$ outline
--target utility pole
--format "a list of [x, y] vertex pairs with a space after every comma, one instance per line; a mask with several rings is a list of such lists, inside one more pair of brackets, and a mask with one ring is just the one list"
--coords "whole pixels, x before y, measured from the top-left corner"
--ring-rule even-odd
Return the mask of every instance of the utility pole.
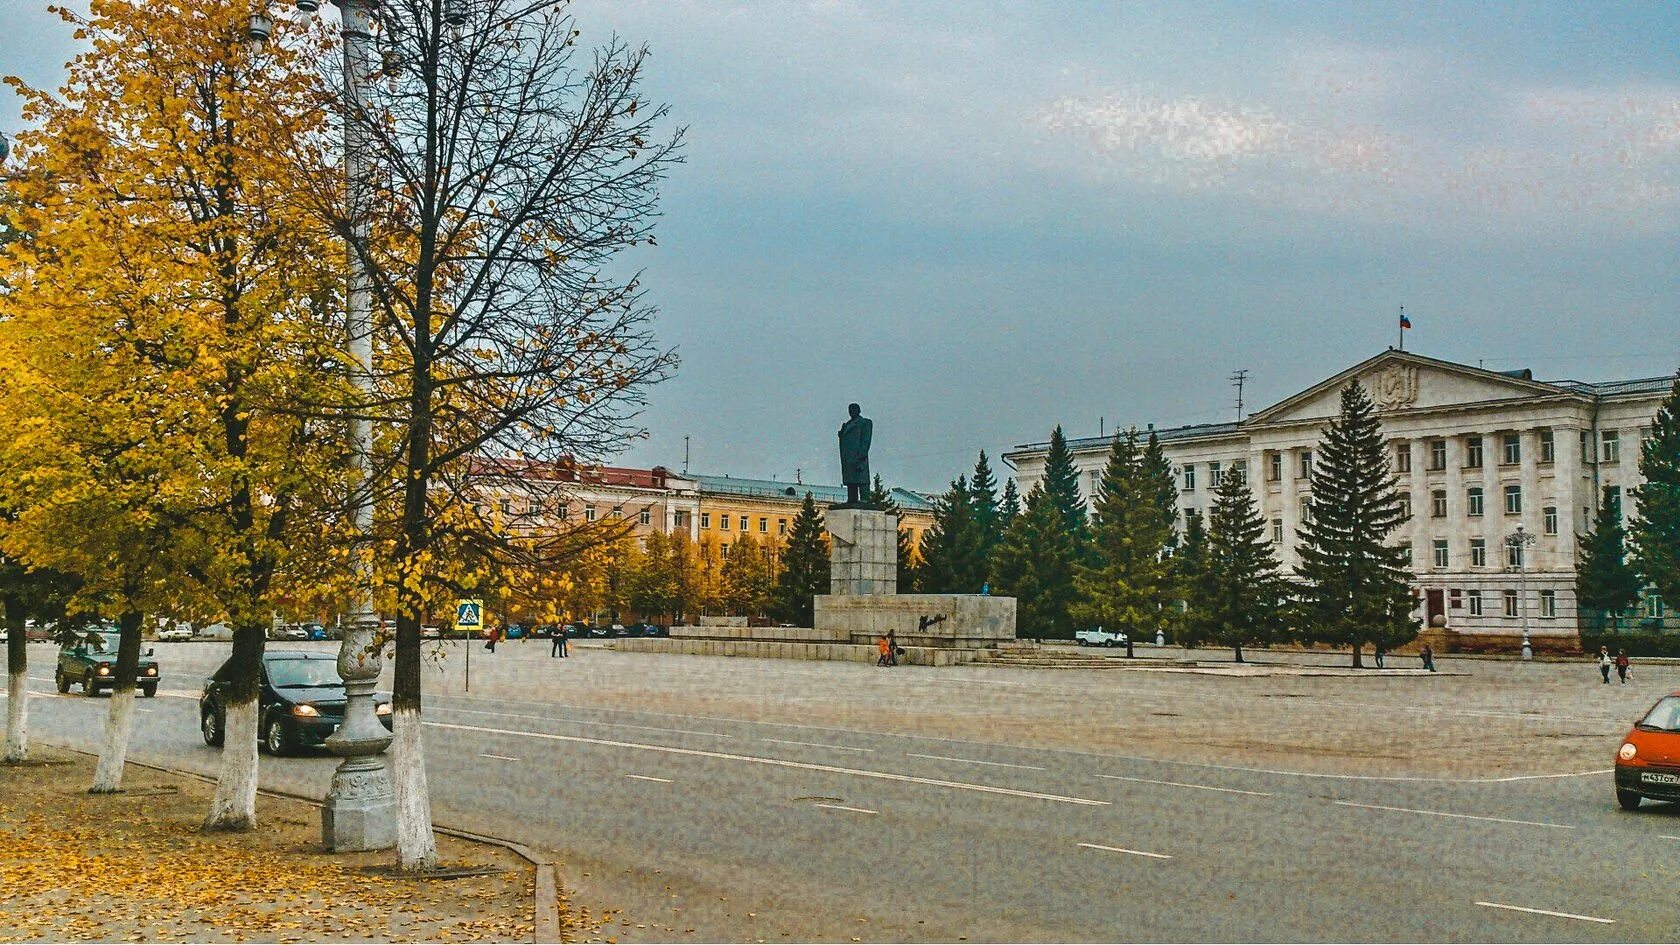
[[1235, 402], [1238, 422], [1242, 422], [1244, 413], [1244, 386], [1249, 373], [1248, 369], [1239, 369], [1231, 375], [1229, 379], [1236, 390], [1236, 398]]
[[683, 475], [686, 476], [688, 474], [690, 462], [690, 437], [685, 434], [684, 441], [684, 454]]

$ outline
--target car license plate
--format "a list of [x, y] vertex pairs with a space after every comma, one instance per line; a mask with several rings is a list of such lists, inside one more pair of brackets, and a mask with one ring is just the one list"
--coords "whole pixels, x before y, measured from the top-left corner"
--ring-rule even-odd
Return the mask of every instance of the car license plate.
[[1680, 785], [1680, 775], [1671, 773], [1657, 772], [1644, 772], [1641, 779], [1646, 783], [1653, 783], [1673, 785]]

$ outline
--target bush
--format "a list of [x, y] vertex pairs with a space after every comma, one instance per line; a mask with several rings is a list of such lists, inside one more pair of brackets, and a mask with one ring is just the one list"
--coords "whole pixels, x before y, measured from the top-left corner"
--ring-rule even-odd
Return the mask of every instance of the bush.
[[1612, 655], [1625, 649], [1630, 657], [1680, 657], [1680, 634], [1637, 632], [1626, 631], [1619, 633], [1581, 631], [1582, 650], [1589, 655], [1596, 655], [1600, 647], [1607, 647]]

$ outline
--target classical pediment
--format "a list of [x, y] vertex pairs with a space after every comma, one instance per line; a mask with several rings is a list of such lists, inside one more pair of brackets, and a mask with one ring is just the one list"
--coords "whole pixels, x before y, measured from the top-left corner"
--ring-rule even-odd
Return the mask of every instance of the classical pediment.
[[1308, 389], [1249, 416], [1248, 425], [1327, 419], [1339, 413], [1341, 391], [1352, 379], [1359, 379], [1382, 413], [1391, 413], [1504, 400], [1532, 400], [1540, 397], [1577, 396], [1572, 390], [1521, 377], [1430, 358], [1391, 349]]

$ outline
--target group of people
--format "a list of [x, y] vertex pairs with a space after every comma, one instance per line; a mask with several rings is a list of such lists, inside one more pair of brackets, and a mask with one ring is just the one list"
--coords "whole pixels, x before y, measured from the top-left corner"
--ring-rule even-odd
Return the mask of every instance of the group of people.
[[879, 638], [877, 643], [879, 654], [876, 666], [898, 666], [898, 656], [905, 652], [897, 644], [895, 628]]
[[1631, 663], [1624, 649], [1619, 649], [1616, 655], [1612, 657], [1607, 647], [1601, 645], [1598, 662], [1603, 684], [1608, 684], [1610, 680], [1610, 672], [1612, 665], [1615, 668], [1621, 683], [1625, 684], [1629, 681]]

